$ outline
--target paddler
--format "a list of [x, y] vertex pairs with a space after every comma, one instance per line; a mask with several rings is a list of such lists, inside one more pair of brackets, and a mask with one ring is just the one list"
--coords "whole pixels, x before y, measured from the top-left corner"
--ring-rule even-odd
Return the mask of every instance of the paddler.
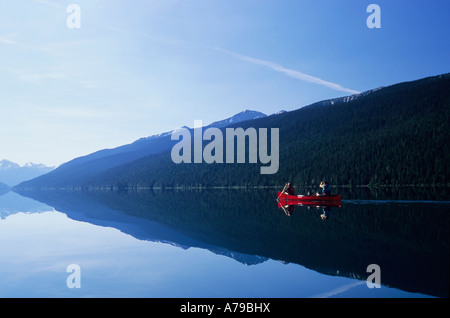
[[331, 188], [328, 184], [327, 181], [322, 181], [319, 186], [321, 188], [321, 192], [317, 195], [323, 196], [327, 196], [331, 195]]
[[295, 191], [291, 183], [289, 183], [288, 182], [287, 187], [285, 191], [285, 194], [292, 195], [296, 194], [295, 193]]

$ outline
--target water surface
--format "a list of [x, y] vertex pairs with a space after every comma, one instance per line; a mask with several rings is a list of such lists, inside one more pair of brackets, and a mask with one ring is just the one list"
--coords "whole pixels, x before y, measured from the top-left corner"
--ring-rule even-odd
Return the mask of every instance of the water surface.
[[[0, 197], [0, 297], [257, 297], [280, 298], [329, 297], [448, 297], [449, 274], [449, 202], [434, 199], [414, 200], [410, 197], [393, 198], [346, 194], [341, 208], [330, 208], [297, 206], [289, 216], [277, 206], [275, 191], [212, 190], [199, 192], [192, 191], [92, 192], [55, 192], [27, 193], [27, 198], [11, 192]], [[378, 264], [381, 270], [381, 288], [367, 288], [366, 279], [371, 274], [366, 271], [368, 264]], [[66, 281], [70, 274], [66, 270], [71, 263], [80, 266], [81, 288], [68, 288]], [[321, 217], [326, 211], [327, 219]]]

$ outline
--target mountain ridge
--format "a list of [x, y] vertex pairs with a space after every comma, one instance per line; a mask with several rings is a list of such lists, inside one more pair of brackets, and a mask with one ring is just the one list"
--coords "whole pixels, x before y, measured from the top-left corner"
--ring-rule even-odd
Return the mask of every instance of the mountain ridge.
[[22, 166], [14, 162], [10, 161], [6, 159], [2, 159], [0, 162], [0, 181], [10, 187], [14, 186], [18, 184], [27, 180], [33, 179], [39, 176], [47, 173], [53, 170], [55, 167], [49, 167], [43, 164], [37, 164], [30, 162], [27, 163]]
[[450, 136], [446, 127], [450, 114], [450, 74], [401, 83], [359, 94], [355, 98], [341, 99], [340, 103], [317, 103], [292, 111], [228, 126], [245, 128], [254, 127], [279, 128], [280, 138], [280, 169], [276, 175], [260, 175], [258, 165], [202, 164], [173, 164], [168, 153], [147, 157], [127, 165], [118, 167], [85, 182], [86, 187], [109, 187], [117, 189], [139, 187], [216, 187], [239, 186], [245, 187], [282, 185], [289, 181], [302, 186], [317, 185], [321, 179], [327, 179], [333, 185], [449, 185], [450, 171], [448, 164], [450, 160], [450, 151], [447, 140]]
[[267, 115], [261, 112], [245, 109], [247, 110], [241, 111], [243, 112], [238, 113], [231, 117], [226, 119], [214, 122], [211, 124], [205, 127], [205, 128], [209, 127], [222, 128], [227, 126], [231, 124], [243, 122], [249, 120], [253, 120], [255, 119], [267, 117]]
[[[61, 165], [49, 173], [36, 178], [35, 182], [43, 182], [49, 184], [53, 184], [57, 187], [70, 187], [93, 175], [107, 170], [133, 161], [146, 156], [156, 154], [171, 149], [176, 142], [171, 140], [171, 134], [174, 130], [141, 138], [129, 144], [110, 149], [102, 149], [87, 155], [75, 158]], [[249, 110], [245, 110], [225, 119], [215, 122], [205, 127], [215, 127], [220, 128], [226, 126], [228, 122], [239, 123], [245, 121], [251, 120], [251, 118], [260, 118], [268, 116], [260, 112]], [[70, 182], [61, 182], [69, 178]], [[192, 129], [185, 126], [185, 128]]]
[[[165, 187], [199, 187], [256, 186], [279, 185], [290, 181], [302, 186], [313, 185], [325, 178], [334, 185], [379, 185], [448, 184], [450, 170], [448, 166], [450, 149], [447, 142], [449, 135], [446, 127], [450, 114], [450, 73], [396, 84], [345, 97], [322, 101], [291, 111], [231, 124], [225, 127], [280, 128], [280, 170], [274, 175], [260, 175], [258, 165], [208, 164], [174, 164], [170, 158], [170, 144], [162, 151], [138, 158], [75, 180], [64, 179], [64, 175], [60, 175], [58, 180], [46, 180], [42, 177], [20, 184], [21, 188], [44, 188], [61, 187], [62, 183], [70, 188], [109, 188], [113, 189]], [[107, 160], [100, 160], [103, 167], [107, 167]]]

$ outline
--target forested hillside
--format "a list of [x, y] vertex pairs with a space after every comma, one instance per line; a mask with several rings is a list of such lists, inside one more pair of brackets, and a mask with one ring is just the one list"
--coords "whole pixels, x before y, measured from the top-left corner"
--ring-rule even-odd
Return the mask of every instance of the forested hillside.
[[[35, 188], [49, 188], [56, 189], [77, 187], [85, 183], [85, 181], [109, 169], [132, 162], [140, 158], [170, 150], [176, 143], [176, 141], [171, 140], [171, 131], [147, 137], [144, 137], [129, 144], [110, 149], [103, 149], [87, 155], [76, 158], [68, 162], [63, 164], [51, 172], [36, 178], [17, 187], [18, 188], [28, 187]], [[267, 115], [257, 111], [245, 110], [229, 118], [211, 124], [206, 127], [217, 127], [221, 128], [226, 126], [232, 122], [236, 123], [247, 120], [264, 117]]]
[[[450, 185], [450, 157], [448, 124], [450, 117], [450, 73], [440, 76], [432, 77], [382, 88], [350, 97], [321, 102], [293, 111], [244, 122], [229, 127], [279, 128], [279, 171], [275, 174], [260, 175], [261, 163], [251, 164], [224, 163], [220, 164], [176, 164], [171, 160], [170, 151], [161, 152], [103, 172], [93, 177], [78, 182], [74, 187], [94, 187], [131, 188], [135, 187], [244, 186], [262, 186], [281, 185], [289, 181], [300, 186], [315, 185], [324, 178], [334, 185]], [[24, 187], [51, 187], [51, 183], [44, 185], [31, 183], [20, 185]]]

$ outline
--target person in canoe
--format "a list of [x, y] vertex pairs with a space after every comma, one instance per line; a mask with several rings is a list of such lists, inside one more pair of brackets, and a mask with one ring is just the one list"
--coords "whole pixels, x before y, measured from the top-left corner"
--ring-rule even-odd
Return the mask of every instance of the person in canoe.
[[287, 183], [287, 188], [286, 186], [285, 194], [292, 195], [296, 194], [295, 193], [294, 187], [293, 187], [291, 183]]
[[316, 195], [320, 196], [327, 196], [331, 195], [331, 188], [328, 184], [327, 181], [322, 181], [319, 186], [321, 188], [321, 192]]

